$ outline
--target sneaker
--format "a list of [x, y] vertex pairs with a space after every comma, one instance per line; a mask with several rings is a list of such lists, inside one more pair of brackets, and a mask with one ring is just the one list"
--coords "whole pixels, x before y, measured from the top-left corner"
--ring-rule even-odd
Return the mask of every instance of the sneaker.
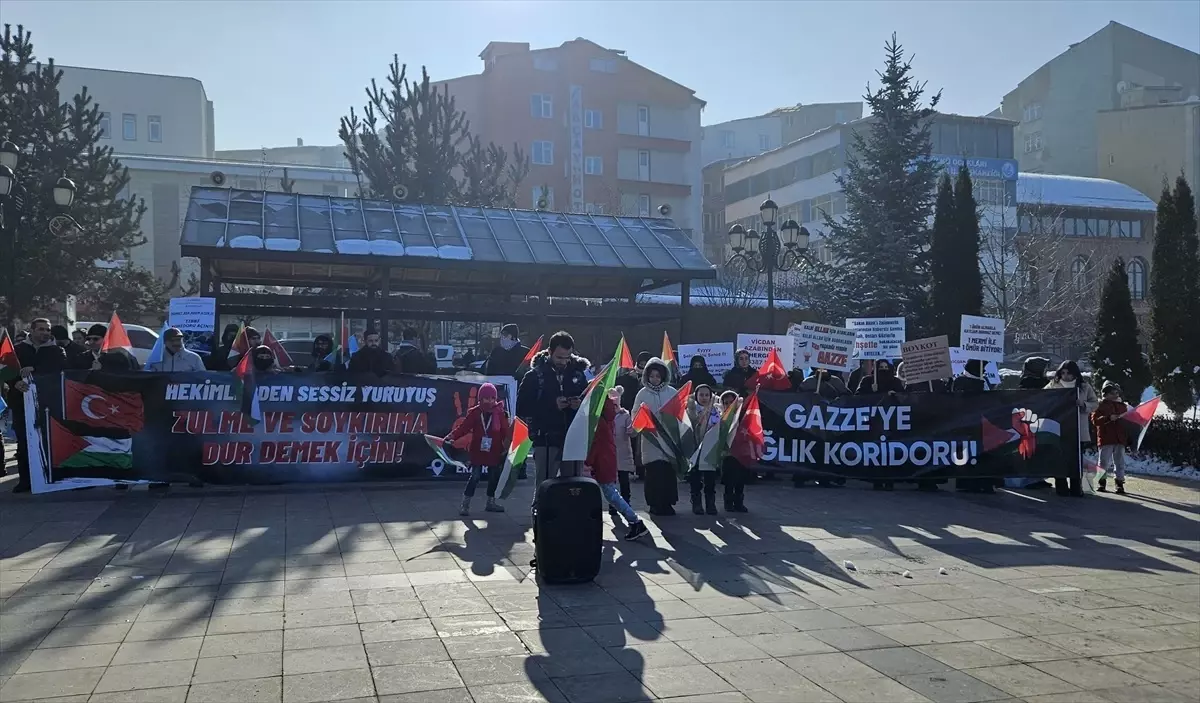
[[1123, 481], [1118, 481], [1116, 484], [1116, 494], [1121, 495], [1127, 495], [1125, 490]]
[[459, 511], [459, 516], [468, 516], [470, 513], [470, 507], [471, 497], [464, 497], [462, 500]]
[[487, 512], [501, 513], [505, 512], [505, 508], [493, 498], [489, 498], [484, 510]]
[[1107, 492], [1106, 479], [1100, 479], [1098, 482], [1097, 492]]
[[624, 539], [627, 541], [633, 541], [649, 533], [648, 527], [640, 519], [639, 521], [630, 526]]

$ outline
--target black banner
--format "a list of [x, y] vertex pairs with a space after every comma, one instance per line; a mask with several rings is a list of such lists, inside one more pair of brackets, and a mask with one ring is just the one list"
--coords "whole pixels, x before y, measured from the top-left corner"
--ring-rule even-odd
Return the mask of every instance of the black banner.
[[761, 392], [760, 402], [766, 445], [762, 467], [805, 474], [875, 480], [902, 480], [958, 478], [1079, 476], [1080, 454], [1075, 390], [1065, 390], [995, 391], [976, 393], [918, 393], [844, 396], [831, 402], [812, 393]]
[[[258, 374], [256, 379], [261, 421], [254, 423], [244, 412], [239, 383], [232, 373], [109, 373], [82, 371], [35, 378], [37, 406], [33, 431], [42, 448], [40, 461], [47, 484], [74, 479], [95, 479], [246, 484], [437, 478], [465, 478], [460, 470], [437, 459], [422, 435], [445, 436], [474, 403], [478, 384], [450, 378], [404, 375], [378, 376], [341, 373], [294, 373]], [[500, 398], [508, 398], [508, 388], [500, 387]], [[465, 461], [465, 452], [450, 451]]]

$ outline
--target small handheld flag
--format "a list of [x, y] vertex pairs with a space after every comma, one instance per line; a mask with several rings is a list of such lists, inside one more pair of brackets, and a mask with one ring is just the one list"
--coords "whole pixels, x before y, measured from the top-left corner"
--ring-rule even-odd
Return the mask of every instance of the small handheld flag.
[[237, 334], [230, 348], [227, 359], [231, 360], [239, 356], [245, 357], [249, 349], [249, 344], [246, 335], [246, 326], [244, 321], [240, 326]]
[[132, 350], [133, 346], [123, 325], [117, 313], [114, 311], [101, 346], [101, 352], [106, 352], [120, 348], [128, 350]]
[[780, 356], [775, 348], [771, 348], [767, 358], [757, 374], [757, 383], [759, 388], [777, 391], [790, 390], [791, 382], [783, 365]]
[[21, 366], [12, 341], [5, 329], [0, 329], [0, 383], [7, 382], [19, 378]]
[[623, 334], [620, 341], [621, 349], [620, 364], [619, 368], [625, 370], [634, 369], [635, 365], [626, 340]]
[[154, 344], [144, 366], [144, 370], [149, 371], [153, 364], [161, 364], [164, 360], [165, 355], [164, 338], [166, 330], [170, 328], [169, 323], [164, 323], [163, 327], [160, 331], [159, 335]]
[[505, 462], [498, 483], [501, 499], [507, 499], [516, 486], [519, 473], [518, 468], [524, 463], [532, 448], [532, 443], [527, 425], [520, 418], [513, 418], [512, 437]]
[[743, 413], [733, 442], [732, 453], [744, 466], [751, 467], [757, 464], [762, 458], [765, 448], [765, 437], [757, 391], [755, 391], [745, 403]]
[[588, 457], [608, 392], [615, 385], [620, 359], [620, 355], [623, 344], [619, 343], [609, 364], [590, 383], [585, 392], [579, 409], [568, 428], [562, 452], [562, 460], [567, 461], [585, 461]]
[[264, 331], [262, 343], [272, 349], [275, 354], [278, 365], [286, 367], [293, 365], [293, 361], [287, 351], [273, 335], [268, 327]]
[[446, 453], [443, 440], [444, 439], [426, 434], [423, 436], [427, 444], [432, 450], [437, 458], [441, 460], [445, 466], [460, 468], [464, 470], [467, 469], [466, 465], [459, 461], [454, 460]]
[[1126, 423], [1130, 435], [1136, 437], [1134, 444], [1135, 450], [1139, 450], [1151, 423], [1161, 403], [1161, 396], [1155, 397], [1131, 409], [1123, 415], [1121, 421]]
[[672, 378], [679, 378], [679, 367], [676, 355], [666, 331], [664, 331], [663, 336], [662, 350], [660, 356], [662, 360], [667, 366], [671, 374]]
[[240, 408], [243, 415], [247, 417], [251, 425], [257, 425], [262, 419], [262, 412], [257, 393], [255, 374], [251, 354], [243, 354], [234, 371], [234, 390], [240, 401]]
[[529, 367], [531, 364], [533, 359], [542, 348], [544, 337], [544, 336], [539, 336], [526, 355], [518, 368], [525, 367]]

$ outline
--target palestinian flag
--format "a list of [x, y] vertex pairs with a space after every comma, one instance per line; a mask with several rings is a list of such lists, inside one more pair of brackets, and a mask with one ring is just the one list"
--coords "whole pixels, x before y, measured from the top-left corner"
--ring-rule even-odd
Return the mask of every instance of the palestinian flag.
[[739, 422], [739, 413], [743, 400], [739, 398], [727, 407], [723, 408], [720, 422], [717, 432], [708, 431], [704, 434], [702, 445], [698, 450], [700, 456], [704, 457], [705, 463], [715, 467], [719, 470], [732, 445]]
[[680, 377], [680, 371], [676, 355], [666, 331], [664, 330], [662, 348], [660, 358], [667, 366], [673, 380]]
[[635, 368], [635, 364], [624, 336], [623, 334], [620, 341], [620, 358], [619, 369], [624, 370], [630, 370]]
[[55, 418], [50, 418], [50, 448], [53, 468], [106, 468], [131, 469], [133, 465], [132, 448], [132, 438], [119, 439], [91, 436], [77, 436]]
[[758, 388], [771, 391], [783, 391], [791, 389], [791, 382], [776, 349], [772, 347], [766, 360], [759, 370], [755, 380]]
[[586, 461], [592, 444], [608, 392], [614, 385], [618, 373], [623, 343], [619, 343], [610, 362], [604, 368], [587, 386], [579, 409], [576, 413], [567, 431], [562, 454], [562, 461]]
[[1036, 453], [1039, 445], [1056, 446], [1061, 438], [1061, 426], [1057, 421], [1050, 418], [1041, 418], [1028, 409], [1018, 408], [1012, 410], [1008, 427], [1003, 427], [994, 423], [985, 417], [981, 418], [981, 438], [984, 452], [990, 452], [1014, 443], [1017, 453], [1025, 460], [1031, 460]]
[[1134, 444], [1134, 449], [1139, 450], [1148, 429], [1161, 403], [1161, 397], [1157, 396], [1124, 413], [1121, 422], [1125, 424], [1127, 435], [1132, 438], [1136, 437]]
[[332, 350], [324, 359], [332, 364], [340, 363], [344, 366], [348, 366], [352, 353], [357, 350], [356, 340], [350, 333], [348, 324], [345, 318], [344, 311], [341, 316], [339, 329], [334, 335]]
[[425, 434], [423, 436], [426, 442], [433, 452], [435, 456], [443, 462], [446, 467], [457, 467], [466, 470], [468, 467], [461, 462], [453, 459], [446, 453], [443, 439], [431, 435]]
[[745, 467], [753, 467], [761, 460], [765, 450], [765, 437], [757, 390], [744, 402], [744, 410], [735, 433], [731, 453]]
[[249, 349], [249, 345], [245, 330], [247, 330], [244, 321], [240, 326], [237, 334], [230, 348], [228, 359], [232, 360], [240, 356], [244, 358], [248, 355]]
[[251, 354], [243, 353], [241, 359], [234, 370], [234, 393], [240, 400], [240, 407], [242, 414], [248, 418], [251, 425], [257, 425], [262, 419], [262, 412], [258, 396], [254, 369]]
[[101, 352], [107, 352], [116, 349], [121, 348], [132, 351], [133, 346], [123, 325], [117, 313], [114, 311], [111, 318], [104, 338], [102, 342]]
[[520, 466], [524, 463], [532, 448], [532, 443], [527, 425], [520, 418], [513, 418], [512, 437], [505, 462], [498, 483], [500, 499], [506, 499], [516, 487]]
[[20, 372], [21, 366], [12, 340], [6, 329], [0, 329], [0, 383], [5, 383], [17, 380], [20, 376]]
[[530, 348], [518, 368], [529, 368], [531, 365], [534, 357], [542, 350], [544, 335], [539, 337]]
[[644, 436], [666, 456], [674, 460], [677, 472], [681, 475], [685, 474], [691, 469], [691, 461], [696, 457], [696, 446], [695, 435], [687, 411], [692, 388], [689, 381], [655, 413], [644, 404], [640, 406], [633, 420], [634, 429]]
[[269, 347], [275, 353], [277, 364], [282, 367], [288, 367], [293, 365], [293, 361], [286, 350], [273, 335], [268, 327], [264, 330], [262, 344]]

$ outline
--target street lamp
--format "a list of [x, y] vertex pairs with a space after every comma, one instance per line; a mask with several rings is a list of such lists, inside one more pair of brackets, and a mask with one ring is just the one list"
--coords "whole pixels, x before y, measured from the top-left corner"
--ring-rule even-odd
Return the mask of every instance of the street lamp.
[[807, 251], [810, 235], [807, 229], [801, 226], [793, 219], [787, 219], [776, 230], [776, 223], [779, 209], [776, 203], [769, 198], [760, 205], [760, 215], [763, 226], [762, 234], [753, 229], [747, 230], [739, 224], [733, 225], [729, 231], [732, 254], [726, 264], [742, 263], [749, 271], [766, 274], [767, 284], [768, 327], [770, 333], [774, 333], [775, 307], [773, 279], [775, 271], [788, 271], [798, 266], [801, 262], [809, 263]]

